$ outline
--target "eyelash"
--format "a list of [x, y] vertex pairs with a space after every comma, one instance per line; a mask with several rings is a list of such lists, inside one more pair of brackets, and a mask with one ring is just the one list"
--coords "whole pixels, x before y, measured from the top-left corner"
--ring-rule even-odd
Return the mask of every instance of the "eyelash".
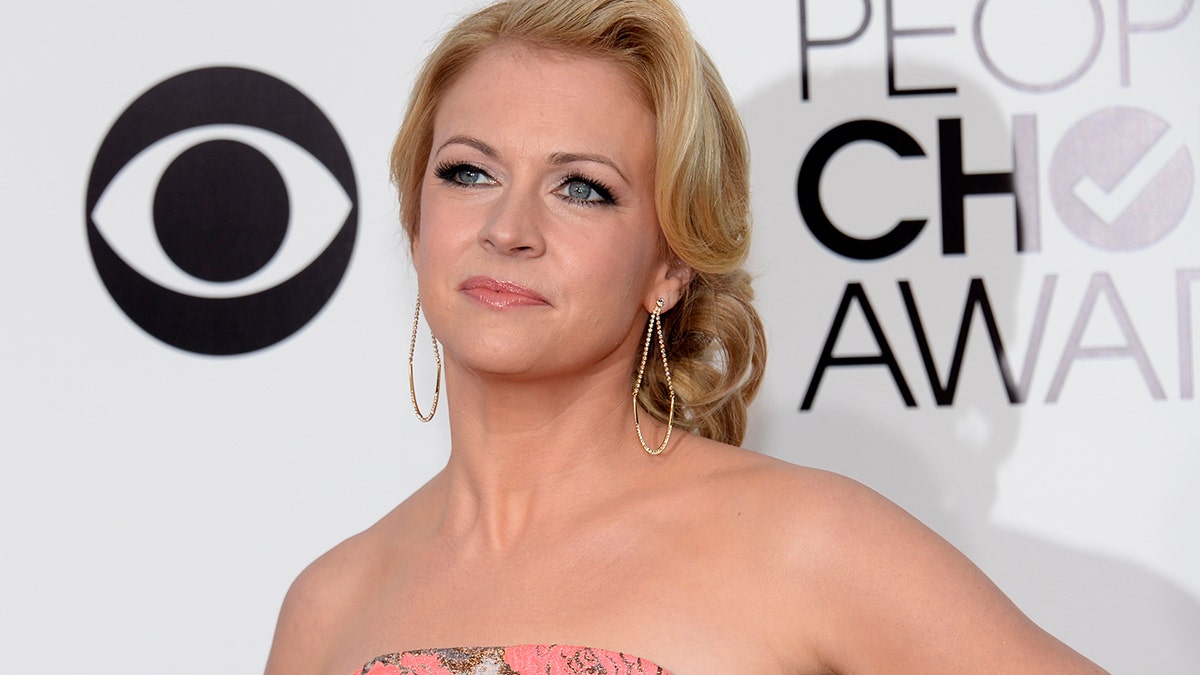
[[476, 172], [491, 179], [491, 176], [481, 168], [473, 164], [462, 162], [445, 162], [435, 167], [435, 175], [440, 179], [455, 186], [462, 187], [469, 187], [470, 185], [456, 180], [456, 176], [459, 172], [466, 171], [471, 171]]
[[602, 182], [582, 175], [577, 173], [572, 173], [565, 177], [559, 184], [559, 189], [564, 188], [572, 183], [583, 183], [587, 185], [599, 195], [603, 200], [597, 201], [578, 200], [564, 195], [562, 198], [572, 203], [590, 207], [604, 205], [617, 205], [619, 202], [613, 195], [611, 188]]
[[[598, 201], [578, 200], [568, 196], [560, 195], [561, 198], [571, 203], [589, 207], [604, 205], [618, 205], [618, 201], [613, 195], [612, 188], [601, 181], [587, 177], [579, 173], [572, 173], [563, 178], [558, 187], [560, 190], [572, 183], [582, 183], [587, 185], [599, 195], [602, 199]], [[471, 184], [463, 183], [457, 180], [456, 175], [463, 171], [477, 172], [493, 180], [491, 176], [479, 166], [464, 162], [445, 162], [438, 165], [434, 172], [436, 177], [449, 184], [458, 187], [471, 187]]]

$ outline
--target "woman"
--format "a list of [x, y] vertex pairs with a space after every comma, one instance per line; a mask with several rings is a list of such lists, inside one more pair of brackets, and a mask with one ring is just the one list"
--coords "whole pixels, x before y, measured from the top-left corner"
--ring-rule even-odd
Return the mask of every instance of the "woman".
[[725, 87], [670, 0], [512, 0], [487, 7], [457, 24], [430, 57], [418, 79], [393, 155], [393, 171], [419, 283], [418, 309], [443, 347], [452, 447], [446, 468], [371, 528], [334, 548], [302, 573], [285, 599], [267, 673], [780, 673], [1101, 672], [1032, 624], [966, 558], [894, 505], [852, 481], [737, 448], [764, 363], [764, 340], [742, 264], [748, 248], [748, 169], [744, 136]]

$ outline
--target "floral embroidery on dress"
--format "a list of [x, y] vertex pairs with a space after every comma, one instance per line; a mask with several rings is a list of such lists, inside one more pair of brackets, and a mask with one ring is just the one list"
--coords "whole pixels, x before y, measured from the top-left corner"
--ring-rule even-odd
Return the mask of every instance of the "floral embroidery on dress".
[[378, 658], [371, 662], [369, 671], [365, 668], [361, 671], [369, 675], [454, 675], [451, 671], [442, 666], [437, 653], [412, 653], [406, 652]]
[[649, 661], [631, 655], [600, 649], [562, 645], [521, 645], [508, 647], [431, 649], [397, 653], [381, 656], [366, 664], [356, 675], [670, 675], [666, 671]]

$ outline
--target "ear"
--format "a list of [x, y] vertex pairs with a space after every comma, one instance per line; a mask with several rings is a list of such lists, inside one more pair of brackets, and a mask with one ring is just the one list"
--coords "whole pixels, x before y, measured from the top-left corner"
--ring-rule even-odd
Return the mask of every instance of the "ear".
[[654, 312], [658, 298], [664, 299], [662, 313], [668, 311], [682, 299], [687, 288], [694, 276], [694, 271], [680, 260], [673, 258], [662, 263], [656, 271], [655, 280], [651, 289], [651, 294], [644, 299], [644, 306], [649, 314]]

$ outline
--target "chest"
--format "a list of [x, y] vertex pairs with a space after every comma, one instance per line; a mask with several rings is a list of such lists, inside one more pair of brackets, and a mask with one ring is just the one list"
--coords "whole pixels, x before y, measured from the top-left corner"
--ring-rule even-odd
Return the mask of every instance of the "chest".
[[675, 675], [740, 672], [769, 673], [796, 672], [782, 668], [769, 626], [768, 594], [733, 581], [748, 576], [732, 567], [745, 561], [744, 556], [701, 550], [707, 544], [680, 540], [643, 540], [630, 536], [619, 542], [597, 540], [568, 543], [547, 541], [525, 554], [490, 560], [447, 552], [437, 555], [412, 554], [398, 561], [386, 576], [376, 579], [344, 636], [354, 664], [384, 653], [412, 649], [473, 645], [562, 644], [586, 645], [633, 654], [655, 662]]

